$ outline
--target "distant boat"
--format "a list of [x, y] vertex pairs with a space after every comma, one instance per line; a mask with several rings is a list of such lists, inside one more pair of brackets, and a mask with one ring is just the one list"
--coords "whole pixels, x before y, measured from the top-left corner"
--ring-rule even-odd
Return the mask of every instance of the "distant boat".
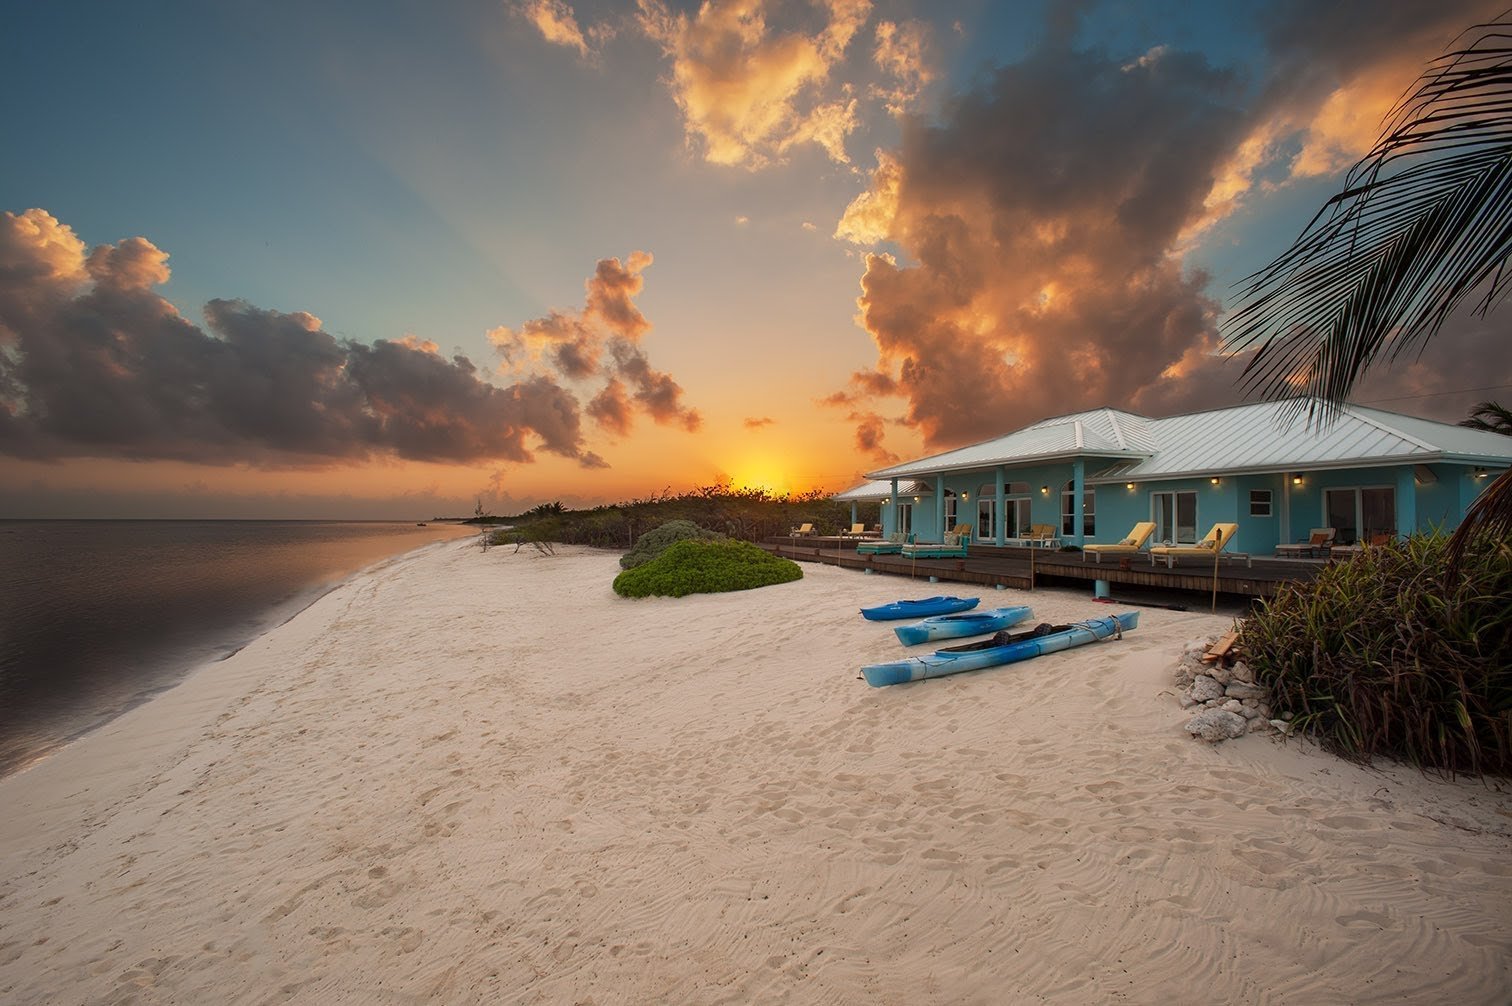
[[939, 639], [958, 638], [995, 632], [1024, 621], [1033, 616], [1031, 607], [1018, 606], [935, 616], [909, 625], [896, 626], [893, 631], [904, 645], [913, 645]]
[[860, 609], [862, 615], [868, 620], [876, 621], [915, 618], [952, 613], [976, 607], [980, 602], [979, 598], [964, 599], [952, 596], [937, 596], [929, 598], [916, 600], [902, 600], [879, 606]]
[[416, 525], [417, 526], [423, 527], [427, 526], [427, 522], [417, 522]]
[[1021, 633], [1005, 634], [1006, 640], [995, 638], [976, 643], [939, 650], [933, 654], [863, 667], [861, 672], [870, 686], [879, 687], [1021, 661], [1093, 642], [1136, 628], [1139, 616], [1137, 611], [1061, 626], [1044, 626]]

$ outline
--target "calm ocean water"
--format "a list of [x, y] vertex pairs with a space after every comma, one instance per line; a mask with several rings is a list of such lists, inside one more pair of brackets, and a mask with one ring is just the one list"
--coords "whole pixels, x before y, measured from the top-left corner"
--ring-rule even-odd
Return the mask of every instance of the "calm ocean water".
[[438, 541], [477, 533], [472, 527], [371, 522], [236, 521], [0, 521], [0, 776], [17, 770], [177, 683], [198, 665], [228, 656], [264, 631], [280, 623], [347, 576], [376, 561]]

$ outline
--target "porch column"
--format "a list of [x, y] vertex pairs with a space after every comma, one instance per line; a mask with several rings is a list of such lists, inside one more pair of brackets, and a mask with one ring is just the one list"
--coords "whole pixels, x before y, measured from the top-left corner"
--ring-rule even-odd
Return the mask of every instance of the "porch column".
[[996, 503], [995, 522], [995, 544], [1003, 547], [1006, 543], [1006, 500], [1005, 496], [1006, 484], [1005, 472], [1003, 466], [998, 466], [995, 471]]
[[1415, 470], [1412, 465], [1404, 465], [1398, 471], [1395, 506], [1396, 512], [1396, 532], [1401, 537], [1405, 537], [1417, 531], [1416, 492]]
[[858, 513], [858, 502], [852, 501], [850, 509], [851, 523], [853, 525], [857, 523]]
[[[899, 480], [895, 478], [891, 480], [892, 522], [890, 532], [894, 533], [901, 532], [900, 516], [899, 511], [900, 504], [899, 497]], [[888, 527], [884, 526], [884, 532], [889, 531]]]
[[1281, 476], [1281, 496], [1278, 529], [1278, 544], [1288, 544], [1292, 542], [1290, 527], [1292, 474], [1284, 471]]
[[1085, 463], [1083, 458], [1077, 458], [1073, 464], [1073, 505], [1072, 509], [1074, 530], [1072, 538], [1078, 546], [1084, 545], [1085, 541], [1083, 511], [1084, 507], [1085, 473]]
[[939, 540], [943, 542], [946, 529], [944, 525], [945, 517], [944, 478], [942, 474], [936, 476], [935, 485], [935, 523], [939, 531]]

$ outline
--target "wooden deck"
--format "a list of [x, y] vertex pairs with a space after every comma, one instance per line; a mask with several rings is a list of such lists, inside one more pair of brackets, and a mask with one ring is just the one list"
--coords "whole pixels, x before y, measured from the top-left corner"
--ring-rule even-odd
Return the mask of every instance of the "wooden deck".
[[[971, 544], [967, 558], [915, 560], [897, 555], [857, 555], [855, 538], [814, 536], [804, 538], [772, 537], [761, 544], [771, 552], [798, 561], [818, 562], [918, 579], [1031, 589], [1036, 585], [1092, 588], [1096, 580], [1107, 581], [1114, 593], [1121, 587], [1146, 591], [1178, 591], [1210, 595], [1214, 586], [1213, 564], [1201, 559], [1178, 559], [1174, 569], [1152, 564], [1146, 555], [1082, 561], [1082, 553]], [[1272, 597], [1282, 583], [1313, 578], [1324, 564], [1322, 560], [1254, 558], [1248, 567], [1243, 559], [1219, 562], [1217, 592], [1235, 597]]]

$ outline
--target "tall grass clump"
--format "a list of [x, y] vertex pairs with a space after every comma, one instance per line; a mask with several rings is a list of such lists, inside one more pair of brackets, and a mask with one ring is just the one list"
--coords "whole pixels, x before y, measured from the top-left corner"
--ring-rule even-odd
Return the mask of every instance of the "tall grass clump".
[[1346, 562], [1330, 564], [1313, 581], [1288, 585], [1241, 624], [1239, 643], [1259, 682], [1273, 689], [1273, 709], [1294, 714], [1293, 726], [1342, 756], [1365, 762], [1380, 754], [1446, 772], [1512, 774], [1512, 546], [1484, 535], [1470, 546], [1455, 578], [1446, 577], [1447, 536], [1426, 533], [1389, 546], [1371, 547]]
[[743, 590], [802, 579], [802, 570], [795, 562], [775, 556], [752, 544], [736, 540], [683, 540], [673, 544], [651, 561], [620, 573], [613, 582], [613, 589], [621, 596], [639, 598], [653, 595], [679, 597], [694, 593], [707, 593]]
[[678, 519], [670, 521], [640, 535], [632, 549], [619, 560], [622, 569], [632, 569], [654, 559], [674, 543], [684, 540], [722, 540], [725, 536], [717, 532], [708, 530], [690, 521]]

